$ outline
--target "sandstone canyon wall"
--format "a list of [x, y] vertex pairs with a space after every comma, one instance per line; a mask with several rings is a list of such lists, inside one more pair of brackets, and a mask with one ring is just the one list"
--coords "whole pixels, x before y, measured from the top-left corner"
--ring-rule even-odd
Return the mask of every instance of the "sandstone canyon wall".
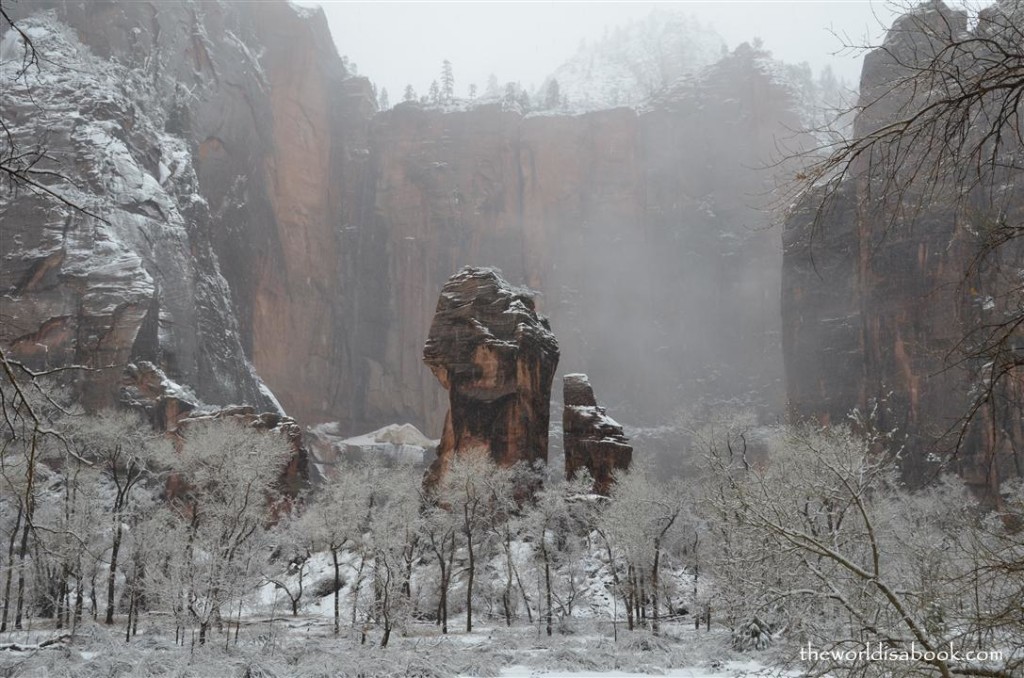
[[450, 112], [404, 104], [373, 118], [370, 134], [377, 208], [372, 227], [365, 225], [359, 237], [370, 238], [385, 263], [374, 268], [381, 289], [372, 309], [385, 308], [375, 345], [365, 344], [356, 351], [365, 360], [367, 417], [422, 422], [435, 434], [445, 407], [443, 395], [413, 360], [434, 312], [431, 295], [461, 265], [498, 266], [508, 280], [538, 290], [538, 307], [549, 316], [562, 350], [562, 367], [567, 371], [585, 371], [607, 386], [609, 402], [631, 423], [660, 422], [701, 398], [743, 400], [781, 414], [783, 397], [778, 290], [781, 265], [777, 234], [764, 210], [773, 172], [761, 172], [788, 125], [798, 126], [789, 91], [774, 80], [765, 55], [744, 46], [696, 79], [679, 83], [642, 111], [622, 108], [576, 115], [522, 114], [493, 103]]
[[[929, 183], [888, 183], [909, 188], [894, 200], [883, 201], [879, 189], [889, 177], [906, 180], [906, 171], [889, 172], [884, 163], [859, 162], [830, 197], [820, 188], [806, 196], [786, 223], [782, 307], [788, 396], [794, 417], [843, 422], [854, 408], [873, 415], [881, 431], [895, 430], [906, 448], [902, 456], [903, 474], [912, 484], [925, 482], [954, 469], [991, 498], [1002, 479], [1024, 474], [1024, 437], [1021, 430], [1024, 380], [1012, 354], [1022, 339], [1010, 335], [999, 356], [984, 349], [985, 335], [1019, 308], [1020, 288], [1012, 273], [1024, 266], [1024, 253], [1018, 240], [1001, 247], [998, 257], [983, 257], [986, 223], [1019, 223], [1024, 214], [1024, 184], [1016, 177], [987, 177], [955, 204], [948, 199], [957, 187], [939, 185], [939, 191], [928, 193]], [[867, 55], [861, 82], [861, 104], [877, 101], [858, 116], [854, 132], [861, 137], [898, 118], [914, 93], [907, 87], [893, 87], [928, 50], [929, 33], [967, 35], [967, 16], [934, 2], [897, 21], [882, 48]], [[1004, 363], [1012, 367], [998, 390], [986, 395], [986, 382]], [[966, 427], [964, 417], [973, 412], [973, 421]], [[1015, 148], [1018, 166], [1024, 149]]]
[[[89, 207], [97, 219], [24, 190], [3, 196], [3, 343], [38, 367], [76, 363], [106, 368], [81, 380], [92, 407], [114, 402], [123, 366], [146, 359], [210, 404], [246, 403], [260, 411], [281, 408], [304, 424], [338, 420], [341, 432], [358, 433], [397, 421], [410, 421], [431, 435], [439, 434], [447, 399], [419, 359], [439, 287], [464, 265], [497, 266], [511, 282], [539, 290], [538, 304], [560, 337], [565, 370], [587, 372], [605, 388], [608, 401], [628, 422], [659, 422], [698, 399], [745, 399], [769, 412], [782, 411], [778, 234], [763, 211], [773, 172], [758, 172], [798, 120], [791, 95], [764, 54], [744, 45], [699, 75], [679, 82], [640, 110], [622, 108], [576, 115], [532, 114], [493, 104], [444, 111], [407, 104], [376, 114], [369, 82], [346, 74], [321, 14], [280, 2], [19, 3], [15, 15], [59, 66], [2, 93], [21, 146], [42, 138], [69, 161], [57, 167], [70, 181], [52, 186]], [[28, 91], [54, 105], [51, 118], [34, 113]]]
[[[321, 14], [301, 12], [287, 3], [52, 3], [17, 5], [14, 19], [30, 30], [37, 48], [49, 58], [33, 71], [5, 91], [4, 111], [22, 149], [42, 140], [62, 162], [52, 167], [66, 178], [51, 187], [98, 218], [24, 190], [4, 196], [4, 340], [16, 355], [41, 366], [75, 363], [106, 369], [84, 379], [86, 401], [97, 408], [115, 400], [120, 369], [131, 360], [150, 359], [211, 404], [249, 403], [263, 410], [278, 406], [255, 374], [269, 384], [283, 407], [310, 422], [334, 418], [338, 393], [349, 380], [339, 337], [345, 300], [339, 273], [339, 227], [360, 184], [347, 176], [360, 168], [359, 138], [374, 107], [368, 81], [347, 77]], [[47, 101], [47, 116], [37, 116], [39, 99]]]

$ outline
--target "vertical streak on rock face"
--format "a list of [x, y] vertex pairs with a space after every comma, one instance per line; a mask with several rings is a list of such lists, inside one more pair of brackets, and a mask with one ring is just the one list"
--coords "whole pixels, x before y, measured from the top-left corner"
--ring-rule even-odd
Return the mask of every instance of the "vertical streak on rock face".
[[[823, 191], [810, 191], [789, 217], [786, 225], [782, 300], [787, 389], [792, 415], [836, 423], [844, 420], [853, 408], [872, 413], [879, 431], [896, 430], [906, 448], [901, 460], [904, 479], [913, 484], [928, 483], [947, 468], [954, 468], [983, 494], [993, 498], [1001, 478], [1020, 474], [1021, 460], [1013, 441], [1020, 441], [1020, 400], [1006, 394], [981, 404], [975, 424], [961, 441], [963, 419], [981, 387], [976, 364], [962, 358], [973, 342], [972, 329], [999, 320], [996, 299], [1008, 299], [1005, 281], [982, 279], [989, 262], [977, 257], [984, 243], [976, 231], [989, 220], [999, 219], [983, 195], [992, 188], [981, 181], [970, 197], [971, 209], [965, 212], [956, 202], [957, 187], [940, 183], [933, 194], [925, 182], [908, 182], [924, 149], [910, 143], [910, 156], [895, 168], [877, 153], [862, 154], [819, 213]], [[854, 134], [863, 137], [913, 111], [920, 92], [900, 82], [911, 73], [909, 65], [932, 52], [927, 43], [949, 32], [961, 36], [968, 30], [966, 14], [932, 2], [897, 20], [881, 48], [866, 55], [861, 81], [862, 113], [857, 117]], [[1020, 211], [1022, 188], [1009, 183], [999, 188], [1012, 220]], [[1002, 249], [1003, 265], [1021, 260], [1021, 248]], [[992, 400], [1001, 400], [1000, 424], [993, 425]]]
[[[327, 56], [334, 52], [325, 26], [303, 20], [284, 5], [265, 9], [261, 31], [268, 51], [262, 60], [269, 87], [269, 102], [272, 119], [270, 151], [264, 159], [263, 174], [275, 222], [277, 247], [273, 254], [260, 258], [252, 311], [252, 359], [259, 373], [272, 387], [286, 409], [310, 420], [331, 416], [327, 399], [339, 284], [337, 226], [330, 201], [331, 183], [337, 180], [332, 161], [333, 135], [329, 89], [338, 85], [342, 75]], [[292, 355], [299, 360], [282, 360], [282, 355]]]
[[607, 416], [605, 408], [598, 406], [587, 374], [569, 374], [564, 376], [564, 401], [563, 424], [566, 479], [572, 480], [581, 469], [587, 468], [594, 480], [594, 491], [601, 494], [609, 494], [615, 470], [627, 470], [630, 465], [633, 451], [619, 424]]
[[558, 345], [546, 319], [538, 315], [530, 291], [512, 287], [493, 270], [467, 267], [451, 277], [442, 290], [422, 357], [449, 395], [450, 408], [446, 418], [437, 459], [429, 471], [426, 481], [429, 486], [439, 480], [453, 456], [473, 450], [484, 449], [499, 466], [507, 467], [519, 462], [547, 461], [550, 391], [559, 355]]
[[431, 324], [435, 290], [443, 286], [451, 273], [465, 265], [497, 267], [514, 280], [524, 279], [524, 252], [519, 205], [519, 114], [502, 110], [498, 105], [482, 106], [467, 112], [442, 113], [405, 105], [375, 117], [371, 135], [376, 175], [375, 199], [376, 217], [374, 232], [385, 242], [376, 252], [382, 258], [357, 262], [364, 276], [379, 276], [383, 283], [366, 293], [366, 305], [381, 314], [375, 335], [361, 342], [358, 349], [369, 371], [366, 399], [370, 420], [366, 425], [372, 427], [405, 418], [424, 423], [434, 433], [447, 404], [419, 362], [425, 335]]

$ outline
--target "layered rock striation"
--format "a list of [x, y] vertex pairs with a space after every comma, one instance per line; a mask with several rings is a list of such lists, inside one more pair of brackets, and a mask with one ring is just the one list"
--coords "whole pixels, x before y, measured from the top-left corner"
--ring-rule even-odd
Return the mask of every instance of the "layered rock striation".
[[492, 269], [466, 267], [451, 277], [442, 290], [423, 352], [423, 360], [448, 394], [449, 406], [436, 459], [428, 472], [427, 485], [434, 484], [442, 476], [453, 457], [471, 451], [485, 451], [498, 466], [509, 467], [521, 461], [529, 463], [547, 461], [551, 387], [559, 356], [559, 348], [547, 319], [537, 313], [531, 291], [511, 286]]
[[605, 408], [598, 406], [591, 384], [586, 374], [568, 374], [563, 377], [564, 408], [563, 419], [565, 474], [567, 479], [572, 480], [581, 470], [586, 469], [594, 479], [594, 492], [607, 495], [614, 480], [614, 472], [628, 470], [631, 462], [633, 449], [629, 444], [621, 425], [607, 415]]

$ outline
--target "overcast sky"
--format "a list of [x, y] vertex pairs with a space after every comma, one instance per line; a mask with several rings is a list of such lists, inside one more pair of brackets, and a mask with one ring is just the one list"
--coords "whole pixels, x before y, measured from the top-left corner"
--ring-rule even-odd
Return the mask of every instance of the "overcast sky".
[[399, 101], [406, 84], [412, 84], [419, 94], [425, 94], [431, 81], [439, 77], [442, 59], [453, 62], [457, 95], [464, 96], [471, 81], [483, 88], [491, 72], [502, 82], [517, 81], [532, 89], [575, 52], [581, 40], [600, 38], [606, 29], [644, 17], [657, 7], [693, 14], [702, 24], [712, 25], [731, 47], [759, 36], [776, 57], [792, 63], [807, 61], [817, 70], [826, 63], [854, 86], [859, 78], [860, 55], [851, 54], [830, 31], [848, 35], [852, 41], [877, 41], [884, 32], [880, 23], [892, 20], [885, 4], [877, 0], [805, 0], [630, 2], [352, 2], [337, 0], [301, 0], [302, 5], [323, 5], [339, 52], [358, 64], [359, 73], [388, 89], [392, 103]]

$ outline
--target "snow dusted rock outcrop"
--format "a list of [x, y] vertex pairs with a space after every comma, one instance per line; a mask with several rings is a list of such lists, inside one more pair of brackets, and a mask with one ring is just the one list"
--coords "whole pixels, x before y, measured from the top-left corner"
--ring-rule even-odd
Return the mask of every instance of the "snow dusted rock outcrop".
[[564, 410], [563, 419], [565, 465], [566, 478], [572, 480], [580, 469], [587, 469], [594, 479], [594, 492], [607, 494], [613, 481], [613, 471], [628, 469], [632, 459], [633, 448], [629, 445], [621, 425], [606, 414], [605, 408], [598, 406], [591, 384], [586, 374], [568, 374], [563, 377]]
[[258, 412], [251, 406], [216, 407], [203, 403], [192, 390], [173, 381], [158, 367], [146, 361], [126, 366], [122, 379], [120, 398], [122, 404], [145, 414], [155, 429], [175, 435], [175, 439], [188, 436], [188, 427], [197, 423], [214, 420], [232, 420], [259, 431], [280, 433], [288, 440], [292, 453], [285, 468], [281, 469], [280, 486], [284, 493], [293, 497], [302, 489], [308, 486], [310, 476], [308, 468], [309, 454], [302, 430], [295, 420], [285, 415], [278, 408], [273, 411]]
[[37, 167], [63, 174], [44, 178], [51, 190], [86, 208], [95, 218], [27, 190], [0, 195], [3, 314], [2, 343], [38, 367], [77, 363], [110, 369], [88, 374], [81, 382], [87, 404], [104, 407], [116, 399], [118, 374], [129, 361], [150, 360], [210, 404], [247, 403], [262, 411], [283, 407], [309, 423], [334, 419], [351, 380], [342, 324], [339, 225], [350, 222], [351, 192], [359, 190], [360, 130], [374, 109], [368, 81], [347, 76], [320, 11], [307, 11], [282, 0], [269, 2], [78, 3], [42, 2], [12, 5], [12, 18], [27, 31], [43, 59], [19, 78], [21, 40], [12, 30], [4, 37], [3, 114], [19, 151], [30, 151], [40, 142], [56, 160]]
[[422, 357], [449, 395], [449, 406], [437, 458], [428, 472], [427, 484], [437, 483], [454, 455], [477, 449], [485, 449], [499, 466], [510, 466], [520, 461], [547, 461], [549, 413], [551, 387], [559, 356], [558, 344], [546, 318], [537, 314], [531, 291], [511, 286], [493, 269], [466, 267], [451, 277], [442, 290]]
[[121, 396], [122, 404], [145, 413], [154, 429], [170, 432], [176, 431], [179, 421], [200, 407], [200, 402], [193, 392], [169, 379], [160, 368], [147, 361], [141, 361], [127, 365], [122, 379]]
[[42, 58], [39, 68], [29, 67], [19, 78], [21, 42], [9, 32], [4, 38], [2, 67], [3, 113], [17, 151], [32, 153], [42, 148], [47, 154], [35, 167], [37, 181], [82, 209], [76, 209], [31, 189], [0, 192], [0, 219], [2, 223], [0, 339], [16, 356], [39, 368], [76, 364], [97, 368], [79, 380], [82, 400], [91, 408], [113, 404], [121, 371], [131, 357], [157, 361], [210, 402], [246, 401], [269, 410], [270, 403], [246, 364], [229, 292], [213, 252], [208, 204], [201, 196], [188, 145], [182, 138], [165, 132], [165, 120], [147, 104], [153, 86], [138, 72], [96, 57], [49, 11], [21, 22]]
[[313, 467], [321, 480], [329, 480], [333, 475], [335, 466], [342, 461], [378, 458], [390, 463], [402, 463], [425, 467], [434, 459], [439, 440], [431, 440], [411, 424], [391, 424], [368, 434], [352, 437], [342, 436], [337, 421], [313, 426], [307, 432]]

